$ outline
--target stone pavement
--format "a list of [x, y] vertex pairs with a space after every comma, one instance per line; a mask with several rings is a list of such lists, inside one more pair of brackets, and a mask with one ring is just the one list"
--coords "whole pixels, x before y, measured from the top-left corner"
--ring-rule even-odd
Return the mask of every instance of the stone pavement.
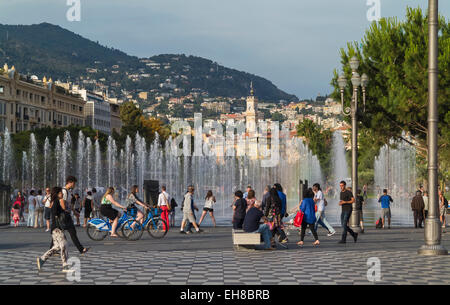
[[[205, 233], [186, 235], [178, 234], [178, 228], [173, 230], [162, 240], [152, 239], [146, 232], [141, 240], [133, 242], [107, 237], [104, 241], [96, 242], [89, 240], [83, 229], [79, 228], [78, 235], [83, 245], [92, 247], [90, 252], [85, 256], [79, 256], [69, 238], [70, 257], [80, 257], [81, 265], [81, 282], [68, 281], [65, 274], [61, 272], [60, 256], [52, 257], [43, 267], [41, 272], [37, 273], [36, 258], [48, 248], [51, 236], [40, 229], [16, 228], [0, 228], [0, 284], [220, 284], [269, 284], [372, 284], [367, 277], [368, 267], [367, 260], [374, 257], [380, 259], [381, 279], [377, 284], [450, 284], [450, 257], [423, 257], [416, 254], [417, 250], [423, 243], [423, 229], [394, 228], [389, 230], [366, 229], [355, 244], [350, 236], [346, 245], [338, 245], [339, 235], [327, 237], [324, 231], [319, 231], [320, 247], [316, 248], [312, 247], [312, 237], [307, 235], [303, 249], [295, 245], [299, 238], [296, 231], [290, 231], [288, 249], [280, 249], [276, 251], [232, 251], [231, 228], [227, 227], [205, 228]], [[450, 232], [443, 235], [443, 245], [450, 250]]]

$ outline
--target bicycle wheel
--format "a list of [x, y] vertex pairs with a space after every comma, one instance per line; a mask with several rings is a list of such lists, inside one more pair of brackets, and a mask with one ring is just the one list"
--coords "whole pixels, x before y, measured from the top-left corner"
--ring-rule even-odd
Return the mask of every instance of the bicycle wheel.
[[133, 219], [128, 219], [121, 227], [121, 233], [125, 239], [134, 241], [140, 239], [142, 236], [144, 229], [142, 225], [138, 222], [137, 222]]
[[107, 231], [99, 230], [95, 225], [88, 223], [87, 226], [86, 231], [89, 238], [95, 241], [100, 241], [104, 239], [108, 234], [108, 232]]
[[167, 233], [167, 227], [168, 229], [166, 222], [162, 219], [158, 218], [154, 218], [148, 222], [147, 228], [149, 235], [157, 239], [163, 238]]

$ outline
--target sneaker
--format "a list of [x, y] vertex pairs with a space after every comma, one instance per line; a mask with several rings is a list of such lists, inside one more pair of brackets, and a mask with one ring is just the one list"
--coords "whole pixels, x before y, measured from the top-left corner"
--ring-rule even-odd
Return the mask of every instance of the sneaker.
[[341, 240], [337, 243], [340, 244], [344, 244], [347, 242], [342, 240]]
[[39, 256], [37, 259], [38, 272], [39, 271], [40, 271], [42, 267], [45, 262], [45, 261], [40, 258]]
[[51, 231], [50, 230], [50, 229], [46, 229], [45, 232]]
[[313, 233], [310, 231], [308, 231], [307, 234], [310, 235]]
[[180, 234], [188, 234], [184, 231], [180, 231]]
[[204, 231], [201, 229], [197, 230], [199, 231], [195, 231], [195, 233], [200, 233]]
[[364, 235], [364, 228], [363, 230], [362, 228], [360, 233], [363, 233]]
[[63, 266], [62, 272], [74, 272], [75, 270], [70, 268], [69, 265], [64, 265], [66, 266]]
[[334, 232], [328, 233], [327, 236], [329, 237], [333, 236], [336, 232], [335, 230]]
[[354, 239], [355, 244], [357, 242], [358, 234], [359, 233], [355, 233], [355, 236], [353, 237]]

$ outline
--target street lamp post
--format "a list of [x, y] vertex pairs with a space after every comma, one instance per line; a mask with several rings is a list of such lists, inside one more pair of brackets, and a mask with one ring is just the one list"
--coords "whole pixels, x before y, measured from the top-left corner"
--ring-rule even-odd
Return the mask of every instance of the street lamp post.
[[429, 87], [428, 112], [428, 163], [429, 207], [427, 219], [425, 221], [425, 244], [418, 250], [418, 254], [423, 255], [448, 255], [447, 251], [441, 244], [441, 224], [439, 218], [438, 179], [438, 106], [437, 100], [438, 88], [438, 0], [429, 0], [429, 47], [428, 51], [429, 61], [429, 78], [428, 83]]
[[[352, 76], [351, 80], [353, 87], [352, 94], [351, 107], [344, 107], [344, 90], [347, 86], [347, 80], [344, 74], [341, 74], [338, 79], [341, 95], [342, 113], [347, 116], [351, 115], [352, 125], [352, 190], [354, 195], [355, 201], [353, 204], [353, 210], [356, 211], [356, 196], [358, 189], [358, 146], [357, 142], [358, 132], [358, 94], [359, 88], [361, 85], [363, 100], [363, 112], [365, 112], [366, 93], [366, 89], [369, 79], [365, 73], [361, 77], [357, 71], [359, 64], [359, 59], [355, 56], [350, 59], [350, 66], [352, 70]], [[350, 227], [355, 230], [360, 229], [359, 225], [360, 221], [358, 213], [352, 213], [350, 220]]]

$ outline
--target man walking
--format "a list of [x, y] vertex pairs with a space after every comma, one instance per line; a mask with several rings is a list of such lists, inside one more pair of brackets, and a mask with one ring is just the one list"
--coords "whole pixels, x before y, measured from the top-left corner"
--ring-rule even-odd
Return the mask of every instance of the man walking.
[[158, 201], [158, 207], [162, 210], [161, 214], [161, 218], [165, 221], [168, 227], [167, 229], [168, 231], [170, 226], [169, 223], [169, 217], [170, 201], [170, 197], [168, 193], [166, 191], [166, 186], [163, 185], [161, 188], [161, 193], [159, 194]]
[[183, 219], [181, 224], [180, 233], [188, 234], [191, 232], [185, 232], [184, 229], [185, 226], [187, 221], [191, 222], [195, 229], [197, 233], [200, 233], [201, 231], [198, 226], [194, 217], [194, 201], [193, 199], [194, 189], [193, 185], [188, 187], [188, 192], [186, 193], [184, 197], [183, 208]]
[[418, 190], [413, 198], [411, 203], [411, 207], [413, 211], [414, 220], [414, 224], [415, 228], [422, 228], [423, 212], [425, 204], [424, 203], [421, 191]]
[[381, 218], [382, 216], [382, 224], [383, 230], [385, 227], [385, 218], [389, 219], [388, 220], [388, 229], [390, 229], [391, 221], [391, 214], [390, 203], [394, 201], [390, 195], [387, 195], [387, 189], [383, 189], [383, 195], [379, 198], [378, 202], [381, 203], [382, 213]]
[[315, 195], [314, 198], [314, 202], [316, 203], [317, 207], [316, 217], [315, 230], [317, 233], [317, 229], [319, 224], [323, 227], [328, 230], [328, 236], [333, 236], [336, 232], [333, 227], [329, 224], [325, 216], [325, 199], [322, 191], [320, 187], [320, 184], [316, 183], [313, 186], [313, 190]]
[[74, 176], [68, 176], [66, 180], [66, 184], [62, 191], [63, 196], [64, 204], [66, 208], [64, 212], [66, 214], [65, 216], [67, 228], [64, 230], [68, 231], [71, 237], [72, 241], [77, 248], [80, 253], [83, 254], [87, 252], [90, 248], [84, 248], [81, 244], [77, 236], [77, 233], [73, 221], [71, 214], [70, 206], [71, 198], [71, 194], [68, 192], [73, 190], [76, 184], [77, 180]]
[[38, 194], [35, 198], [36, 207], [35, 210], [35, 215], [34, 228], [39, 228], [37, 227], [43, 228], [43, 219], [44, 205], [43, 201], [42, 190], [38, 190]]
[[338, 242], [341, 244], [346, 243], [347, 231], [354, 238], [354, 242], [357, 242], [358, 233], [355, 233], [348, 225], [349, 220], [352, 212], [352, 204], [356, 201], [351, 191], [347, 190], [345, 181], [341, 181], [340, 184], [340, 190], [341, 188], [339, 205], [342, 207], [341, 218], [341, 225], [343, 229], [341, 240]]

